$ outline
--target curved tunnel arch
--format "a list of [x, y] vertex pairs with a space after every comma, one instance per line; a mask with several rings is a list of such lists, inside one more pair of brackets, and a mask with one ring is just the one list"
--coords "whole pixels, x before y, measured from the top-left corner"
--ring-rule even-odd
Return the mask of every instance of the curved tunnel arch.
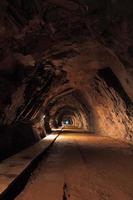
[[55, 115], [54, 113], [54, 119], [52, 120], [56, 121], [56, 122], [60, 127], [62, 124], [62, 122], [64, 115], [72, 116], [70, 117], [74, 116], [75, 121], [76, 120], [74, 124], [73, 125], [78, 128], [83, 128], [84, 130], [85, 126], [85, 120], [81, 114], [82, 111], [75, 108], [71, 106], [66, 106], [62, 107], [56, 111]]
[[[89, 130], [90, 132], [94, 132], [95, 122], [94, 117], [91, 106], [88, 103], [83, 96], [82, 92], [81, 92], [78, 90], [69, 90], [71, 91], [67, 91], [67, 93], [61, 94], [58, 96], [53, 97], [52, 102], [50, 101], [47, 105], [47, 110], [42, 111], [45, 113], [47, 113], [46, 115], [47, 117], [45, 118], [46, 122], [46, 127], [48, 127], [48, 130], [46, 131], [50, 132], [50, 128], [49, 124], [50, 119], [52, 121], [50, 123], [57, 128], [57, 124], [54, 119], [53, 121], [54, 116], [58, 113], [61, 108], [69, 108], [77, 113], [77, 116], [75, 117], [79, 118], [79, 127], [83, 127], [84, 130]], [[63, 100], [62, 106], [60, 106], [60, 102]], [[55, 112], [53, 115], [50, 115], [50, 112]], [[73, 99], [72, 103], [71, 101], [69, 102], [69, 100], [72, 100]], [[67, 100], [69, 103], [67, 105]], [[62, 99], [65, 98], [65, 100]], [[78, 127], [78, 122], [77, 125]], [[73, 103], [73, 107], [72, 105]], [[77, 110], [76, 108], [77, 106]], [[55, 111], [54, 110], [55, 108]]]

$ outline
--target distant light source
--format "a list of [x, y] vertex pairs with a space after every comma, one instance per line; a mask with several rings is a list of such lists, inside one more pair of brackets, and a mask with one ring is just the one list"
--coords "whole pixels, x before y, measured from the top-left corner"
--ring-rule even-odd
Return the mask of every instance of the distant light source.
[[69, 125], [70, 123], [70, 121], [68, 120], [64, 120], [64, 122], [62, 122], [66, 125]]

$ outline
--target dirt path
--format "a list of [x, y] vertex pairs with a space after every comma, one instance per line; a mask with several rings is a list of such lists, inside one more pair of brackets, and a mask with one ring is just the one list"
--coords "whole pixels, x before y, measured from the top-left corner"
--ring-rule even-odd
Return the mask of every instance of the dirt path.
[[47, 158], [44, 157], [39, 166], [34, 172], [31, 177], [27, 185], [24, 190], [15, 200], [133, 200], [133, 148], [127, 144], [106, 137], [94, 136], [86, 134], [72, 133], [68, 134], [60, 135], [50, 150]]

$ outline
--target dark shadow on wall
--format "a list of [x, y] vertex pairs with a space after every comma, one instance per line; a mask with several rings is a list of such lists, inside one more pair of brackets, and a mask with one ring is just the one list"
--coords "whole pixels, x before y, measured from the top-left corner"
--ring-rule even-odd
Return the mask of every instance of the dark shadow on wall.
[[33, 131], [32, 126], [31, 124], [26, 124], [18, 122], [14, 125], [10, 126], [4, 126], [0, 128], [0, 161], [22, 150], [25, 148], [30, 147], [28, 146], [32, 145], [41, 139], [39, 135]]
[[101, 69], [98, 71], [98, 75], [105, 81], [107, 85], [115, 90], [122, 99], [124, 102], [127, 108], [127, 114], [130, 115], [131, 115], [131, 110], [130, 110], [133, 105], [133, 104], [125, 91], [122, 86], [120, 82], [113, 72], [108, 66], [107, 68]]

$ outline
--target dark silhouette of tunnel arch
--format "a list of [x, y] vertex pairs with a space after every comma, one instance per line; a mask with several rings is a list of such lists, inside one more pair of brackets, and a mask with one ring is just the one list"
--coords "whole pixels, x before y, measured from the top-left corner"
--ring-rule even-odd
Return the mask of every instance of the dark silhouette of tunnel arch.
[[55, 127], [58, 127], [62, 125], [62, 122], [63, 116], [67, 115], [71, 116], [75, 116], [76, 119], [77, 117], [79, 121], [79, 125], [80, 123], [82, 127], [86, 126], [84, 124], [84, 120], [82, 116], [81, 117], [81, 112], [84, 112], [82, 111], [79, 109], [79, 110], [71, 106], [66, 106], [68, 105], [61, 107], [59, 110], [58, 109], [54, 115], [54, 121], [56, 121], [56, 125], [58, 125]]
[[65, 107], [64, 109], [64, 107], [56, 113], [57, 117], [56, 118], [58, 126], [61, 126], [62, 124], [62, 123], [64, 116], [68, 116], [68, 118], [74, 116], [76, 117], [76, 113], [80, 118], [80, 116], [79, 112], [75, 109], [71, 107]]
[[[44, 125], [46, 133], [50, 133], [52, 131], [50, 125], [51, 118], [50, 113], [54, 107], [56, 107], [61, 99], [68, 96], [71, 98], [71, 94], [73, 99], [74, 97], [76, 101], [79, 105], [80, 111], [82, 111], [84, 118], [85, 124], [84, 122], [85, 129], [90, 131], [91, 132], [95, 132], [95, 123], [96, 121], [93, 112], [93, 110], [89, 104], [84, 96], [84, 95], [81, 90], [76, 89], [72, 89], [70, 86], [68, 89], [64, 90], [63, 91], [58, 93], [58, 95], [54, 96], [52, 96], [50, 100], [47, 103], [44, 108], [44, 111], [42, 108], [42, 112], [46, 115], [44, 123]], [[55, 120], [52, 120], [52, 126], [56, 128], [58, 128], [57, 120], [53, 119]], [[73, 105], [71, 106], [69, 105], [72, 109], [69, 110], [74, 110], [77, 114], [79, 118], [81, 118], [80, 114], [76, 111], [75, 110]], [[68, 107], [68, 105], [65, 106], [64, 104], [64, 108], [67, 107]], [[81, 120], [79, 121], [84, 121], [82, 120]], [[57, 115], [58, 111], [56, 114]], [[65, 102], [63, 103], [65, 104]], [[61, 123], [60, 124], [61, 126]]]

